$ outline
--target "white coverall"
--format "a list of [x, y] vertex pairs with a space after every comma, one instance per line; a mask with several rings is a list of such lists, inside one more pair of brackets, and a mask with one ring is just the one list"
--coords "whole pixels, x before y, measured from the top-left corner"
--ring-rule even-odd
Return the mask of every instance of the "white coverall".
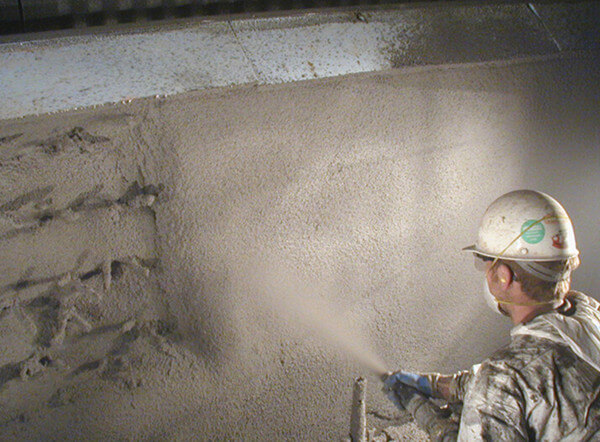
[[454, 378], [456, 399], [464, 403], [461, 416], [458, 437], [458, 441], [485, 440], [499, 441], [546, 440], [600, 440], [600, 304], [583, 293], [569, 292], [568, 303], [557, 310], [539, 315], [529, 322], [515, 326], [511, 332], [511, 343], [480, 364], [467, 371], [457, 373]]

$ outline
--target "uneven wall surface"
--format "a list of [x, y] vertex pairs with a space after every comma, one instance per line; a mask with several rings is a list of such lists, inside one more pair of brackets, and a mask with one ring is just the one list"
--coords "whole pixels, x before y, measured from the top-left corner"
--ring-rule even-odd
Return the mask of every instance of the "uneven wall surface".
[[[336, 440], [348, 433], [352, 381], [366, 370], [328, 342], [324, 336], [297, 326], [269, 295], [282, 299], [296, 278], [307, 282], [299, 291], [305, 304], [331, 303], [345, 327], [367, 337], [389, 368], [447, 371], [468, 368], [508, 340], [508, 324], [487, 310], [481, 292], [482, 278], [460, 248], [473, 242], [483, 209], [496, 197], [514, 188], [536, 188], [561, 200], [573, 218], [584, 265], [575, 274], [575, 287], [597, 297], [599, 253], [597, 188], [600, 184], [600, 56], [596, 51], [508, 63], [407, 69], [274, 86], [251, 86], [192, 93], [95, 109], [0, 122], [0, 439], [158, 439]], [[406, 422], [408, 418], [393, 411], [372, 377], [367, 405], [371, 426]], [[286, 282], [263, 286], [259, 282], [280, 268], [293, 270], [275, 275]], [[404, 425], [397, 437], [418, 437], [413, 426]]]

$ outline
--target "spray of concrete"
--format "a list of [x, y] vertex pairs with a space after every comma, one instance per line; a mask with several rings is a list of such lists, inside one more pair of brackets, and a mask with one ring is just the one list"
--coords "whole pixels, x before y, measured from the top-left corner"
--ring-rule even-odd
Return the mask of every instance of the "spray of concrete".
[[332, 305], [328, 297], [330, 290], [321, 282], [312, 281], [308, 278], [299, 276], [299, 273], [280, 264], [272, 264], [260, 259], [260, 267], [255, 264], [248, 269], [246, 275], [251, 275], [251, 285], [258, 296], [256, 305], [274, 314], [275, 318], [285, 324], [287, 330], [294, 330], [299, 334], [313, 333], [324, 342], [337, 348], [375, 375], [380, 376], [388, 371], [384, 363], [373, 350], [356, 325], [352, 326], [351, 321], [342, 314], [340, 307]]

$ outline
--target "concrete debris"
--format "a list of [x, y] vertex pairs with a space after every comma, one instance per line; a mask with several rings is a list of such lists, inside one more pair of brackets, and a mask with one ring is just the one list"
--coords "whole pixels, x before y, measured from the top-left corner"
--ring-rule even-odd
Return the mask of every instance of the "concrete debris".
[[92, 144], [110, 141], [109, 137], [99, 136], [95, 136], [87, 132], [81, 127], [76, 127], [66, 134], [69, 139], [77, 143], [82, 143]]
[[[125, 266], [129, 267], [138, 274], [146, 278], [150, 276], [151, 269], [156, 266], [157, 261], [153, 259], [146, 260], [136, 256], [128, 256], [117, 259], [107, 259], [91, 270], [84, 272], [78, 270], [83, 266], [83, 262], [78, 262], [72, 270], [59, 275], [34, 279], [30, 277], [34, 269], [30, 269], [16, 282], [0, 289], [0, 295], [4, 295], [0, 300], [0, 309], [6, 309], [18, 302], [25, 300], [25, 296], [18, 296], [25, 288], [38, 287], [38, 296], [45, 291], [56, 289], [59, 298], [67, 292], [71, 293], [75, 291], [92, 294], [99, 301], [103, 299], [102, 293], [93, 289], [84, 282], [98, 275], [102, 275], [104, 293], [109, 293], [114, 281], [118, 280], [123, 274]], [[35, 295], [28, 294], [27, 298], [34, 298]]]
[[40, 353], [36, 352], [27, 359], [21, 362], [20, 367], [19, 375], [22, 380], [26, 380], [35, 376], [45, 371], [47, 367], [51, 365], [52, 359], [48, 355], [44, 353]]
[[[43, 324], [40, 328], [39, 344], [52, 347], [61, 345], [65, 339], [68, 325], [72, 322], [76, 322], [85, 333], [92, 331], [92, 326], [89, 322], [79, 311], [77, 305], [84, 295], [89, 295], [96, 300], [100, 299], [96, 291], [82, 282], [80, 278], [71, 272], [55, 277], [54, 283], [49, 290], [26, 303], [27, 308], [33, 312], [39, 322]], [[15, 304], [18, 305], [26, 300], [20, 300], [15, 295]]]
[[104, 143], [110, 141], [110, 138], [99, 135], [93, 135], [86, 131], [81, 127], [76, 127], [68, 131], [46, 139], [38, 141], [34, 141], [27, 144], [30, 146], [41, 148], [43, 152], [49, 155], [55, 155], [73, 148], [77, 149], [81, 153], [88, 153], [87, 146], [99, 143]]
[[388, 442], [393, 440], [384, 430], [381, 432], [377, 432], [376, 429], [369, 429], [368, 432], [368, 441], [371, 442]]
[[0, 144], [4, 144], [9, 143], [19, 138], [24, 134], [22, 133], [18, 133], [16, 134], [0, 137]]
[[137, 321], [134, 319], [130, 319], [132, 320], [129, 320], [124, 323], [123, 324], [120, 329], [121, 333], [125, 333], [131, 331], [137, 325]]
[[149, 277], [150, 273], [150, 269], [154, 266], [154, 262], [148, 262], [142, 261], [139, 257], [135, 256], [126, 257], [121, 260], [123, 263], [128, 265], [137, 272], [141, 275], [145, 277]]
[[368, 415], [372, 416], [380, 420], [387, 421], [397, 421], [398, 417], [391, 416], [380, 412], [376, 410], [367, 410], [367, 415]]
[[63, 307], [61, 303], [58, 314], [58, 316], [55, 331], [50, 341], [50, 346], [61, 345], [65, 338], [67, 327], [70, 321], [75, 320], [80, 324], [84, 332], [89, 333], [92, 329], [91, 325], [78, 311], [75, 306]]
[[97, 184], [90, 190], [81, 193], [73, 200], [67, 205], [67, 209], [75, 212], [81, 210], [84, 206], [87, 203], [95, 198], [98, 198], [99, 194], [103, 188], [103, 184]]
[[77, 394], [75, 389], [72, 387], [62, 387], [58, 388], [48, 401], [48, 405], [53, 408], [63, 406], [74, 402]]
[[26, 193], [12, 200], [0, 205], [0, 240], [30, 233], [54, 220], [60, 220], [71, 223], [79, 221], [82, 213], [104, 209], [113, 210], [113, 215], [115, 222], [119, 221], [121, 208], [138, 209], [153, 206], [164, 188], [164, 184], [140, 186], [136, 180], [128, 188], [122, 196], [115, 199], [101, 193], [103, 186], [100, 184], [96, 185], [90, 190], [81, 193], [64, 207], [60, 208], [53, 207], [53, 199], [46, 197], [54, 190], [54, 186], [42, 187]]
[[107, 293], [109, 292], [111, 287], [112, 281], [112, 260], [104, 260], [101, 266], [103, 281], [104, 292]]
[[66, 208], [66, 209], [58, 213], [59, 218], [63, 220], [68, 223], [71, 223], [79, 221], [81, 217], [79, 213], [75, 211], [74, 211], [70, 208]]
[[150, 207], [155, 201], [157, 196], [161, 193], [164, 187], [161, 183], [157, 186], [153, 185], [148, 185], [141, 187], [137, 180], [134, 183], [130, 185], [124, 195], [117, 200], [120, 204], [124, 204], [130, 207], [136, 208], [143, 207]]
[[58, 277], [56, 284], [59, 287], [65, 287], [73, 282], [73, 275], [69, 272], [70, 273], [66, 273], [63, 275]]
[[27, 192], [12, 200], [5, 203], [0, 206], [0, 213], [7, 212], [14, 212], [31, 203], [36, 203], [40, 204], [54, 189], [54, 185], [50, 185], [35, 189], [29, 192]]

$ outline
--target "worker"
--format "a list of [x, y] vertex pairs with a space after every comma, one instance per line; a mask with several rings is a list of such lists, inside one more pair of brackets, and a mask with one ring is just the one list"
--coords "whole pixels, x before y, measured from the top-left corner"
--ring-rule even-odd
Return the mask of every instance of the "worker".
[[[505, 194], [492, 203], [483, 216], [476, 244], [464, 249], [474, 254], [477, 268], [485, 272], [483, 293], [494, 311], [509, 318], [513, 324], [510, 343], [479, 364], [455, 374], [395, 372], [383, 376], [384, 388], [391, 400], [400, 408], [410, 412], [417, 423], [435, 440], [444, 441], [461, 440], [521, 441], [532, 440], [600, 440], [600, 303], [582, 293], [571, 290], [571, 274], [580, 264], [572, 223], [564, 208], [553, 198], [537, 191], [520, 190]], [[439, 408], [441, 402], [460, 412], [450, 414], [446, 407]]]

